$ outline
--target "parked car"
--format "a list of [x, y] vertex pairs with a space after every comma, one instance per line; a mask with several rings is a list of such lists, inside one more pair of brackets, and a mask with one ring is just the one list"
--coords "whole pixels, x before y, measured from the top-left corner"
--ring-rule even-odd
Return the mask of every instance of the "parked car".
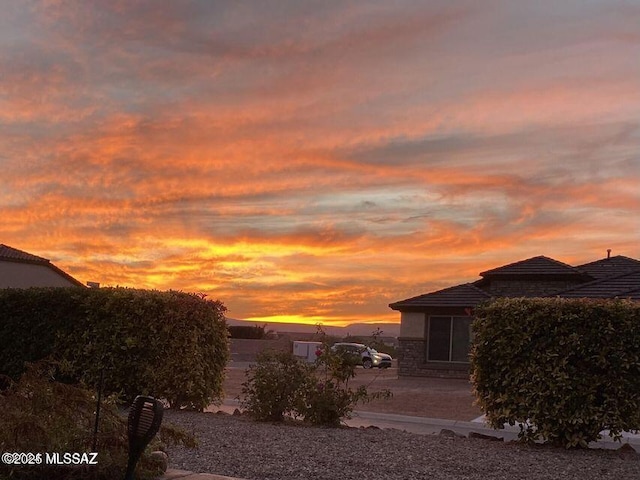
[[342, 342], [333, 344], [332, 350], [350, 355], [359, 356], [362, 366], [366, 369], [373, 368], [371, 367], [386, 368], [391, 367], [392, 356], [384, 353], [381, 353], [366, 345], [357, 343], [349, 343]]

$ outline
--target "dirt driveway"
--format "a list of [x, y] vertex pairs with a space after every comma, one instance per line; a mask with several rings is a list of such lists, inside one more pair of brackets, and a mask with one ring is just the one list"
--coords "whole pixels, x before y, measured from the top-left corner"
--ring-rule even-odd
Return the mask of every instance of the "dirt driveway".
[[[351, 382], [352, 386], [366, 385], [370, 392], [385, 389], [389, 389], [393, 394], [393, 398], [388, 400], [375, 400], [369, 403], [356, 406], [357, 410], [399, 414], [456, 420], [469, 421], [483, 414], [479, 408], [473, 405], [474, 399], [469, 381], [465, 380], [451, 379], [398, 377], [396, 368], [366, 370], [358, 367], [356, 376]], [[226, 398], [235, 398], [241, 393], [241, 384], [246, 380], [246, 368], [233, 366], [226, 369], [227, 376], [225, 382], [224, 389]]]

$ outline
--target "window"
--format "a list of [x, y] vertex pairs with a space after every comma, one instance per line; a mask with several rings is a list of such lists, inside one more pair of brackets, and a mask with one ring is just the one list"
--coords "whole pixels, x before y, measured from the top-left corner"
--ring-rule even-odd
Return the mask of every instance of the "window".
[[427, 330], [427, 361], [434, 361], [468, 363], [468, 357], [470, 349], [471, 339], [471, 326], [473, 318], [469, 316], [431, 316], [428, 321]]

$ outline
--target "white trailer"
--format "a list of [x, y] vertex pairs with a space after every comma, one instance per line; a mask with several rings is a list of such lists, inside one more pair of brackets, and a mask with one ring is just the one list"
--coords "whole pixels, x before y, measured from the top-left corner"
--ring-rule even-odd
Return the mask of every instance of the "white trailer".
[[304, 358], [307, 362], [312, 363], [316, 361], [317, 357], [317, 353], [322, 347], [322, 342], [306, 341], [293, 341], [293, 354], [298, 357]]

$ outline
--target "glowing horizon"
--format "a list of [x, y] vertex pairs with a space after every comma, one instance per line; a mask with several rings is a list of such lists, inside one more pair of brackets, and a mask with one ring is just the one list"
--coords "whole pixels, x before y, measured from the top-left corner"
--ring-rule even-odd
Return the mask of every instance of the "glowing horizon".
[[254, 323], [279, 324], [294, 324], [328, 326], [345, 327], [356, 323], [361, 324], [398, 323], [390, 320], [384, 317], [373, 319], [369, 318], [367, 322], [356, 316], [352, 318], [340, 318], [320, 316], [312, 317], [308, 317], [300, 315], [276, 315], [272, 316], [247, 318], [241, 320]]
[[333, 324], [400, 321], [388, 303], [479, 278], [478, 272], [541, 254], [573, 265], [604, 258], [609, 247], [613, 254], [640, 258], [640, 63], [628, 60], [640, 57], [640, 8], [622, 0], [485, 3], [471, 1], [310, 3], [282, 0], [276, 8], [255, 4], [189, 1], [159, 5], [153, 1], [64, 3], [38, 0], [26, 3], [7, 2], [0, 18], [0, 167], [0, 242], [46, 258], [84, 283], [201, 292], [226, 304], [230, 318]]

